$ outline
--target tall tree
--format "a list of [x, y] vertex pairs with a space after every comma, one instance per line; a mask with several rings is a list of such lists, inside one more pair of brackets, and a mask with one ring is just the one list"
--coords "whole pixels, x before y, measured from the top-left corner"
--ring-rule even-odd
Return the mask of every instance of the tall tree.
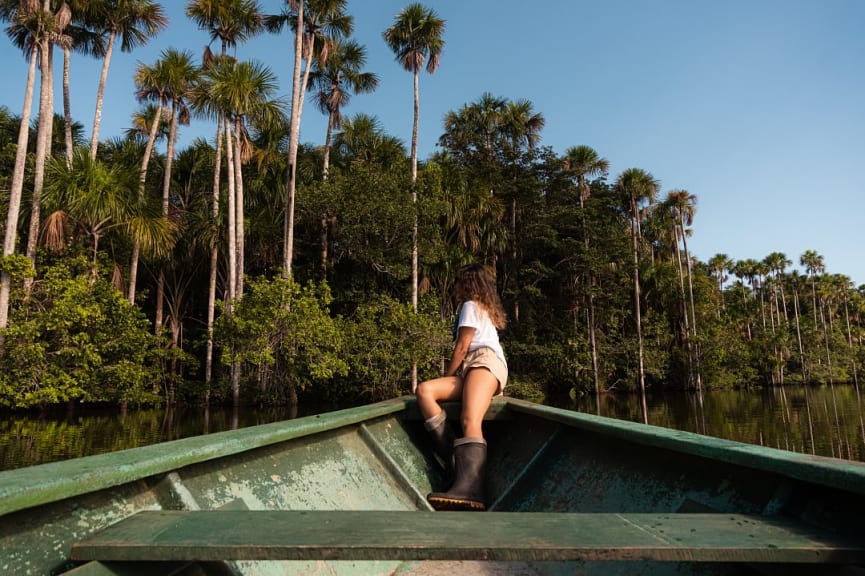
[[[169, 129], [165, 162], [163, 170], [162, 199], [162, 215], [168, 218], [172, 170], [175, 153], [175, 144], [179, 125], [188, 125], [190, 120], [189, 100], [197, 81], [198, 69], [193, 63], [193, 58], [190, 52], [184, 52], [173, 49], [168, 49], [162, 52], [160, 60], [157, 64], [157, 74], [160, 79], [158, 83], [163, 87], [164, 106], [169, 110]], [[158, 335], [162, 327], [163, 319], [164, 273], [160, 270], [157, 286], [156, 300], [155, 331]]]
[[822, 274], [825, 270], [825, 266], [823, 256], [814, 251], [809, 249], [804, 252], [800, 258], [800, 264], [806, 268], [806, 271], [811, 281], [812, 294], [813, 320], [816, 327], [817, 324], [817, 305], [816, 282], [816, 278], [818, 274]]
[[[221, 47], [221, 56], [226, 56], [228, 48], [232, 48], [258, 34], [263, 30], [264, 22], [260, 6], [256, 0], [191, 0], [187, 3], [186, 15], [196, 23], [200, 29], [208, 31], [212, 42], [219, 40]], [[219, 264], [218, 234], [211, 234], [213, 241], [210, 248], [210, 274], [208, 288], [207, 321], [207, 340], [205, 365], [206, 403], [210, 399], [213, 359], [213, 331], [215, 316], [216, 292]], [[216, 117], [217, 124], [216, 145], [212, 190], [211, 221], [212, 228], [217, 229], [220, 221], [220, 188], [224, 132], [226, 127], [222, 113], [217, 110]], [[205, 51], [205, 66], [212, 62], [213, 57], [209, 45]], [[204, 101], [199, 103], [206, 108]]]
[[[584, 247], [587, 258], [591, 251], [586, 215], [586, 202], [589, 198], [591, 193], [589, 179], [607, 176], [609, 168], [609, 161], [601, 156], [592, 148], [585, 145], [568, 148], [565, 153], [564, 163], [566, 172], [575, 180], [579, 196], [581, 220]], [[593, 381], [597, 403], [600, 398], [600, 383], [596, 337], [594, 300], [595, 282], [594, 272], [590, 263], [584, 286], [584, 290], [588, 301], [586, 320], [590, 347]]]
[[[501, 129], [506, 159], [510, 165], [510, 197], [510, 262], [504, 267], [506, 271], [502, 280], [503, 290], [508, 290], [510, 286], [521, 284], [518, 275], [518, 249], [519, 245], [517, 228], [518, 214], [518, 194], [524, 187], [518, 182], [521, 162], [526, 152], [532, 152], [540, 141], [541, 133], [545, 125], [545, 117], [540, 113], [536, 113], [530, 100], [522, 99], [515, 101], [508, 101], [501, 115]], [[519, 320], [519, 298], [514, 298], [514, 320]]]
[[615, 189], [624, 203], [630, 222], [629, 232], [632, 242], [634, 297], [635, 325], [638, 343], [638, 364], [640, 389], [643, 399], [643, 416], [644, 422], [648, 422], [647, 407], [645, 403], [645, 381], [644, 352], [642, 328], [641, 293], [639, 270], [640, 263], [639, 250], [641, 232], [640, 221], [642, 204], [647, 203], [651, 204], [655, 200], [660, 184], [650, 173], [638, 168], [629, 168], [619, 175], [615, 184]]
[[[444, 45], [443, 35], [446, 21], [438, 17], [437, 13], [419, 3], [412, 3], [397, 14], [393, 25], [384, 32], [385, 41], [394, 53], [397, 61], [404, 69], [413, 74], [413, 95], [414, 109], [411, 148], [411, 167], [412, 199], [413, 205], [417, 205], [417, 196], [416, 183], [417, 179], [419, 108], [419, 72], [425, 66], [428, 73], [432, 74], [438, 69]], [[418, 277], [417, 221], [413, 231], [412, 262], [412, 307], [417, 310]]]
[[71, 55], [72, 51], [88, 56], [103, 57], [105, 48], [103, 39], [99, 34], [95, 33], [87, 20], [87, 8], [90, 0], [70, 0], [64, 3], [69, 10], [70, 24], [65, 27], [62, 40], [59, 44], [63, 50], [63, 65], [62, 78], [64, 133], [65, 148], [67, 163], [71, 165], [74, 145], [72, 112], [71, 111], [70, 79]]
[[334, 41], [351, 34], [353, 27], [353, 17], [346, 15], [347, 0], [287, 0], [290, 9], [278, 15], [268, 16], [265, 20], [268, 31], [279, 32], [289, 23], [295, 30], [295, 56], [292, 81], [292, 97], [289, 130], [288, 175], [286, 186], [286, 210], [284, 232], [285, 245], [283, 262], [284, 276], [291, 278], [294, 247], [294, 212], [297, 181], [297, 161], [300, 125], [305, 93], [307, 89], [314, 59], [325, 61]]
[[101, 2], [88, 2], [85, 17], [94, 27], [95, 32], [101, 35], [105, 42], [105, 49], [102, 68], [98, 85], [93, 127], [90, 146], [90, 158], [95, 158], [97, 150], [105, 88], [114, 46], [119, 37], [122, 52], [130, 52], [135, 48], [146, 43], [169, 25], [161, 5], [151, 0], [106, 0]]
[[[135, 73], [136, 97], [143, 102], [149, 101], [156, 102], [145, 109], [146, 117], [132, 122], [142, 122], [141, 128], [147, 133], [147, 139], [139, 170], [139, 185], [137, 191], [138, 197], [145, 197], [145, 184], [149, 165], [165, 112], [164, 107], [166, 96], [165, 78], [160, 73], [159, 66], [147, 66], [139, 63]], [[133, 243], [131, 259], [127, 298], [130, 304], [135, 304], [137, 282], [137, 275], [141, 246], [137, 239]]]
[[[208, 106], [219, 111], [226, 120], [229, 130], [226, 135], [226, 151], [228, 166], [228, 194], [229, 266], [227, 311], [231, 311], [235, 301], [241, 298], [243, 292], [244, 202], [244, 186], [242, 166], [250, 154], [250, 143], [247, 132], [247, 123], [251, 121], [260, 125], [277, 123], [283, 114], [283, 104], [273, 97], [276, 87], [276, 77], [269, 69], [257, 63], [237, 61], [230, 57], [219, 57], [203, 71], [204, 84], [203, 91], [209, 95], [210, 100]], [[239, 366], [232, 366], [232, 393], [235, 404], [239, 403]]]
[[[3, 256], [8, 257], [15, 252], [18, 229], [18, 225], [25, 173], [28, 143], [30, 134], [29, 127], [38, 57], [40, 56], [42, 43], [41, 39], [46, 33], [41, 8], [37, 2], [14, 3], [6, 2], [0, 5], [0, 19], [11, 24], [7, 29], [7, 33], [18, 48], [23, 51], [29, 62], [22, 113], [18, 127], [18, 137], [7, 212], [3, 249]], [[5, 269], [0, 274], [0, 332], [8, 326], [9, 299], [11, 286], [11, 277]]]
[[734, 263], [730, 257], [724, 253], [718, 253], [711, 257], [707, 264], [712, 277], [714, 277], [718, 285], [718, 289], [721, 300], [721, 306], [718, 310], [719, 318], [724, 304], [724, 284], [728, 278], [728, 272], [732, 271]]
[[689, 348], [692, 352], [693, 371], [697, 389], [702, 391], [702, 380], [699, 362], [699, 349], [697, 345], [697, 326], [693, 285], [693, 270], [687, 243], [687, 237], [690, 230], [686, 227], [692, 225], [696, 209], [697, 197], [684, 190], [673, 190], [668, 193], [667, 202], [675, 219], [677, 232], [675, 240], [678, 252], [678, 242], [680, 237], [683, 245], [684, 257], [688, 283], [690, 311], [690, 325], [692, 333], [689, 337]]
[[[397, 61], [405, 70], [412, 73], [414, 106], [411, 148], [411, 189], [413, 208], [415, 212], [412, 236], [412, 278], [411, 297], [413, 310], [417, 311], [418, 295], [418, 237], [417, 194], [417, 156], [419, 116], [419, 72], [425, 65], [428, 73], [432, 74], [438, 69], [444, 44], [443, 34], [445, 27], [445, 21], [439, 17], [434, 10], [425, 7], [419, 3], [412, 3], [397, 14], [393, 25], [386, 30], [383, 35], [386, 43], [394, 53]], [[412, 369], [411, 391], [417, 387], [417, 367], [415, 363]]]

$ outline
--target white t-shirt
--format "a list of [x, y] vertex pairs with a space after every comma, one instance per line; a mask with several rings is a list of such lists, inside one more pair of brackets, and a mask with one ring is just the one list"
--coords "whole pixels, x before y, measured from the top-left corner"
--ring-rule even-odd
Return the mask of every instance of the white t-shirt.
[[469, 347], [469, 353], [481, 347], [487, 347], [493, 350], [502, 362], [507, 365], [502, 347], [499, 341], [498, 333], [496, 328], [485, 311], [473, 301], [466, 301], [462, 305], [458, 321], [458, 327], [470, 327], [475, 329], [472, 340]]

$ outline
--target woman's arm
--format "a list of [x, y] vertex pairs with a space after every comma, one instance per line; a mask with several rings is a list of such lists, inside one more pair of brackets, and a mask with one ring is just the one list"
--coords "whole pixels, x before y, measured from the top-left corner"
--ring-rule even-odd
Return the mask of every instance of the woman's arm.
[[452, 357], [444, 376], [455, 376], [468, 352], [470, 345], [476, 329], [468, 326], [461, 326], [459, 330]]

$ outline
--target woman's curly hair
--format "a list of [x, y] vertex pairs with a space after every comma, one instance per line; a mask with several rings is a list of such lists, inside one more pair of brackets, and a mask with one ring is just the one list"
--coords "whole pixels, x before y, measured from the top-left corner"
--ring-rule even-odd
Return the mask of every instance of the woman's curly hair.
[[456, 295], [460, 302], [471, 300], [475, 302], [486, 312], [494, 326], [498, 329], [503, 329], [507, 321], [506, 316], [496, 289], [495, 281], [484, 265], [475, 263], [465, 266], [458, 271], [456, 277]]

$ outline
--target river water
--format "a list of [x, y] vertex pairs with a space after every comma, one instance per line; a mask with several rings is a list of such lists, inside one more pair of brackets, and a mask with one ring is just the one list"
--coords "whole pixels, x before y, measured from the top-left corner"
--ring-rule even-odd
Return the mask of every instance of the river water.
[[[810, 388], [796, 387], [736, 391], [730, 390], [695, 393], [655, 394], [646, 398], [648, 424], [788, 450], [865, 462], [865, 426], [863, 422], [862, 399], [856, 387], [837, 385], [833, 387]], [[39, 414], [12, 413], [0, 416], [0, 470], [10, 469], [140, 446], [192, 436], [283, 420], [338, 409], [333, 406], [301, 406], [299, 410], [244, 408], [239, 410], [192, 407], [171, 410], [149, 409], [122, 411], [115, 409], [81, 409]], [[548, 403], [564, 408], [638, 422], [644, 421], [640, 396], [607, 394], [601, 397], [600, 406], [592, 395]]]

